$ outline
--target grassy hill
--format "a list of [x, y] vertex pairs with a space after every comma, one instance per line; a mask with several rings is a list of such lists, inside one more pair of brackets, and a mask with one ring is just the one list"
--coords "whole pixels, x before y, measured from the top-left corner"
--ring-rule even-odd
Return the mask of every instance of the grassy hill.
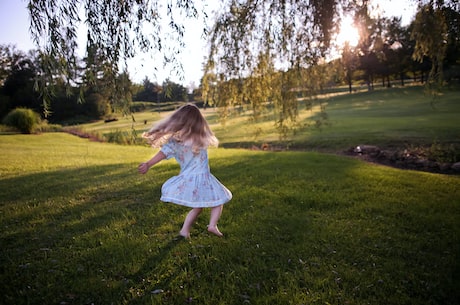
[[[460, 146], [460, 125], [458, 119], [460, 113], [459, 92], [458, 88], [446, 89], [444, 93], [434, 100], [429, 96], [425, 95], [423, 87], [417, 86], [402, 87], [349, 94], [333, 94], [322, 96], [315, 100], [312, 110], [306, 109], [307, 101], [300, 102], [300, 110], [297, 130], [282, 141], [274, 125], [274, 115], [267, 111], [258, 122], [253, 121], [249, 110], [243, 109], [234, 110], [225, 122], [221, 122], [215, 109], [211, 108], [204, 110], [205, 115], [211, 124], [223, 147], [245, 147], [260, 146], [265, 143], [284, 148], [334, 152], [342, 151], [360, 144], [367, 144], [388, 147], [430, 146], [435, 144]], [[118, 121], [109, 123], [97, 122], [80, 126], [85, 130], [105, 135], [136, 130], [138, 136], [156, 121], [168, 114], [168, 112], [158, 112], [154, 110], [135, 114], [131, 117], [120, 117]], [[319, 115], [319, 102], [325, 109], [329, 119], [318, 126], [315, 122]]]

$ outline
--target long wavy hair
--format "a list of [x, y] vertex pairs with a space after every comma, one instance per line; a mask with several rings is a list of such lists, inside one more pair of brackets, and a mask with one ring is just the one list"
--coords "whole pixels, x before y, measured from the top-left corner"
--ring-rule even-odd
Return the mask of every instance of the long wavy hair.
[[153, 147], [159, 147], [164, 144], [172, 137], [177, 141], [192, 147], [193, 152], [197, 152], [201, 149], [205, 149], [210, 146], [218, 146], [218, 141], [198, 107], [192, 104], [186, 104], [178, 109], [171, 115], [153, 125], [153, 127], [142, 135]]

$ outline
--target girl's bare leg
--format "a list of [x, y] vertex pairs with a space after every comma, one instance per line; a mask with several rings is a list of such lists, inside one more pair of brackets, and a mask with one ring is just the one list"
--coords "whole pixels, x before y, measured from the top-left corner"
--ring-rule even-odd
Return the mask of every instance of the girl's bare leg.
[[200, 208], [193, 208], [187, 215], [184, 221], [182, 228], [179, 233], [182, 236], [186, 238], [190, 238], [190, 232], [191, 228], [198, 216], [202, 211], [204, 209]]
[[210, 222], [208, 226], [208, 231], [220, 237], [224, 236], [223, 235], [219, 230], [217, 226], [217, 224], [219, 220], [222, 213], [223, 208], [223, 204], [219, 206], [214, 207], [211, 209]]

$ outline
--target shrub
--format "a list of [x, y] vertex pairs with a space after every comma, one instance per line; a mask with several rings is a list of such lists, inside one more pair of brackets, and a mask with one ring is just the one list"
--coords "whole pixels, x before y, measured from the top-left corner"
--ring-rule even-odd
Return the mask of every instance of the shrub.
[[104, 137], [107, 142], [125, 145], [129, 145], [140, 144], [143, 140], [138, 138], [136, 132], [134, 131], [128, 132], [130, 131], [123, 131], [116, 129], [118, 130], [116, 130], [105, 135]]
[[96, 93], [93, 93], [86, 97], [86, 99], [88, 115], [98, 117], [96, 118], [101, 118], [111, 113], [111, 108], [109, 102], [106, 98], [100, 94]]
[[8, 113], [6, 117], [4, 118], [3, 123], [8, 126], [13, 127], [19, 130], [20, 132], [30, 134], [35, 130], [36, 126], [40, 124], [41, 119], [39, 114], [30, 109], [24, 108], [16, 108]]
[[459, 161], [460, 159], [460, 151], [459, 147], [454, 144], [443, 144], [435, 142], [427, 150], [427, 155], [430, 160], [433, 160], [439, 162], [454, 163]]
[[123, 145], [132, 144], [132, 141], [130, 137], [126, 132], [118, 130], [111, 132], [105, 135], [105, 139], [110, 143], [123, 144]]
[[49, 124], [46, 120], [42, 121], [40, 125], [39, 124], [35, 130], [43, 133], [46, 132], [62, 132], [63, 130], [62, 126], [59, 124], [50, 124]]

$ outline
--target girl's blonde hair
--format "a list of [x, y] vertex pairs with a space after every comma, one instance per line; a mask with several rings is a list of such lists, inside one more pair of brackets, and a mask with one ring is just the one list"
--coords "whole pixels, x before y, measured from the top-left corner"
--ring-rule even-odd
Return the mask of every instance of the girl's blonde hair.
[[142, 135], [153, 147], [159, 147], [167, 142], [172, 137], [177, 141], [192, 146], [193, 152], [197, 152], [201, 149], [204, 149], [210, 146], [218, 146], [218, 141], [211, 130], [206, 120], [201, 113], [197, 106], [191, 104], [187, 104], [178, 109], [173, 114], [157, 123], [147, 132]]

